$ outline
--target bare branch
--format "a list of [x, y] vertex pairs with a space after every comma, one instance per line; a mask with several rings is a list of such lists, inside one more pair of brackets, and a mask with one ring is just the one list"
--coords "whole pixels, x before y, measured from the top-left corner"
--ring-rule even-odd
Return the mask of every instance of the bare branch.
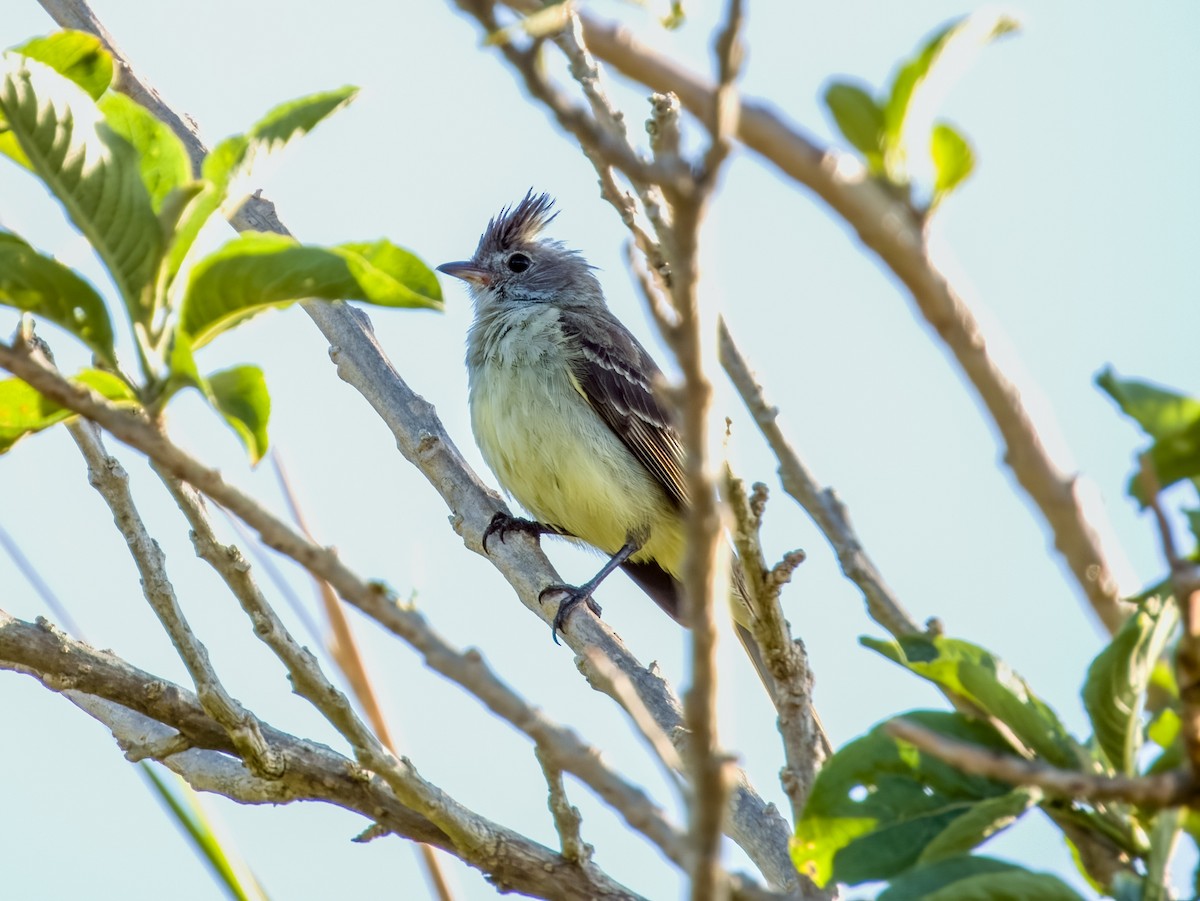
[[281, 774], [282, 762], [265, 741], [257, 718], [232, 697], [222, 685], [210, 661], [206, 647], [192, 632], [180, 607], [165, 568], [165, 555], [147, 531], [130, 493], [127, 474], [117, 460], [106, 453], [98, 430], [92, 422], [75, 421], [67, 427], [86, 460], [90, 482], [107, 504], [137, 566], [144, 595], [175, 647], [196, 687], [198, 696], [206, 711], [227, 729], [233, 742], [256, 775], [272, 778]]
[[812, 703], [812, 674], [802, 642], [793, 639], [779, 599], [784, 577], [805, 557], [799, 551], [775, 568], [767, 569], [759, 538], [765, 486], [755, 485], [757, 502], [746, 495], [744, 484], [725, 467], [726, 496], [735, 519], [734, 540], [745, 577], [754, 614], [751, 620], [753, 636], [773, 679], [772, 700], [778, 712], [778, 726], [783, 742], [786, 763], [780, 777], [791, 804], [794, 823], [798, 822], [819, 767], [833, 751]]
[[639, 896], [612, 880], [593, 865], [570, 864], [553, 851], [476, 814], [470, 814], [481, 845], [467, 848], [451, 840], [443, 830], [399, 801], [384, 780], [320, 743], [306, 741], [262, 723], [265, 739], [283, 760], [283, 776], [273, 780], [258, 779], [243, 768], [229, 768], [241, 756], [224, 728], [209, 716], [191, 692], [136, 668], [108, 652], [97, 651], [69, 637], [42, 619], [36, 624], [21, 622], [0, 610], [0, 669], [27, 674], [55, 692], [75, 692], [70, 699], [79, 704], [81, 694], [107, 700], [154, 722], [130, 719], [123, 726], [112, 707], [102, 714], [110, 728], [120, 727], [131, 748], [178, 747], [152, 724], [164, 724], [184, 736], [191, 751], [173, 754], [164, 761], [200, 789], [217, 791], [244, 803], [283, 803], [300, 800], [327, 802], [358, 813], [390, 832], [443, 849], [484, 872], [496, 885], [535, 897], [587, 901], [597, 898], [639, 900]]
[[1136, 777], [1117, 775], [1112, 776], [1059, 769], [1051, 765], [999, 752], [945, 736], [905, 719], [895, 719], [886, 726], [887, 732], [894, 737], [907, 742], [960, 770], [1011, 784], [1035, 787], [1052, 796], [1077, 798], [1092, 802], [1123, 801], [1141, 806], [1156, 808], [1191, 803], [1197, 795], [1197, 785], [1191, 774], [1180, 769], [1150, 776]]
[[587, 862], [592, 858], [593, 850], [592, 846], [582, 840], [580, 829], [582, 821], [582, 817], [578, 809], [571, 805], [567, 797], [561, 769], [556, 767], [540, 747], [535, 746], [535, 755], [544, 773], [549, 791], [548, 800], [548, 807], [553, 817], [556, 830], [560, 838], [560, 846], [564, 859], [573, 862]]
[[784, 435], [777, 421], [778, 409], [770, 405], [723, 321], [719, 324], [719, 345], [721, 362], [779, 462], [779, 474], [785, 491], [801, 505], [820, 529], [835, 551], [844, 574], [861, 589], [871, 618], [897, 637], [921, 631], [918, 625], [903, 608], [866, 553], [850, 524], [844, 507], [831, 490], [822, 488]]

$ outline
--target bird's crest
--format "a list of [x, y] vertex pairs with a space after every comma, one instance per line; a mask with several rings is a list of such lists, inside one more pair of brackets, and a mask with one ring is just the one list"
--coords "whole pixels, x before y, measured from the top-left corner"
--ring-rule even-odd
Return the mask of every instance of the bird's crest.
[[481, 238], [476, 253], [477, 257], [508, 249], [523, 243], [532, 242], [537, 236], [558, 214], [551, 211], [555, 200], [546, 193], [534, 194], [531, 188], [524, 198], [514, 207], [505, 207], [498, 216], [490, 220], [487, 228]]

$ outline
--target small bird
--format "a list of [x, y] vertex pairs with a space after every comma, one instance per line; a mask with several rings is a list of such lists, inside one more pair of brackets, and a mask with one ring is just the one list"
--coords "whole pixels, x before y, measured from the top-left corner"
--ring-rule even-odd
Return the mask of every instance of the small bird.
[[[530, 521], [498, 513], [484, 532], [483, 544], [512, 530], [564, 536], [588, 544], [611, 557], [594, 578], [579, 586], [551, 585], [541, 593], [565, 592], [553, 622], [554, 640], [570, 612], [582, 602], [599, 615], [592, 593], [619, 566], [674, 620], [683, 623], [681, 575], [685, 551], [684, 516], [689, 503], [680, 439], [654, 387], [661, 371], [647, 351], [609, 310], [595, 272], [579, 252], [539, 235], [554, 217], [551, 197], [530, 191], [520, 203], [506, 208], [488, 223], [471, 260], [442, 264], [437, 270], [467, 282], [475, 313], [468, 335], [467, 362], [472, 430], [483, 456], [507, 492], [535, 517]], [[770, 677], [747, 628], [750, 613], [735, 579], [732, 597], [740, 635], [770, 691]]]

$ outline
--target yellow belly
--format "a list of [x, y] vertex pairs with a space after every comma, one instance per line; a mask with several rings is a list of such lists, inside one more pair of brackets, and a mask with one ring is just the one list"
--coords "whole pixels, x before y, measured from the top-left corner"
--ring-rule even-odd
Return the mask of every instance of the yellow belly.
[[474, 375], [471, 393], [472, 427], [481, 452], [506, 490], [540, 522], [556, 526], [608, 554], [616, 553], [632, 534], [646, 534], [646, 543], [632, 560], [654, 560], [674, 575], [679, 575], [683, 554], [682, 520], [658, 483], [574, 388], [565, 365], [557, 367], [542, 359], [540, 366], [493, 361]]

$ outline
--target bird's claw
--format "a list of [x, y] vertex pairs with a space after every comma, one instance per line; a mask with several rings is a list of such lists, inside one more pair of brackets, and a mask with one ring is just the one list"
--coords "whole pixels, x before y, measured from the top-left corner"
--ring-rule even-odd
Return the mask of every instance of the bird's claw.
[[552, 636], [555, 643], [559, 645], [558, 632], [564, 631], [567, 617], [579, 604], [584, 603], [598, 618], [602, 612], [600, 605], [592, 597], [592, 588], [586, 586], [580, 587], [563, 584], [553, 584], [548, 586], [539, 593], [539, 603], [544, 603], [546, 595], [556, 593], [565, 593], [565, 597], [560, 601], [552, 623]]
[[491, 519], [482, 536], [481, 542], [484, 552], [488, 554], [488, 540], [496, 533], [504, 544], [508, 532], [517, 531], [523, 532], [532, 536], [536, 539], [545, 532], [545, 528], [541, 524], [534, 521], [513, 516], [503, 511], [498, 511]]

